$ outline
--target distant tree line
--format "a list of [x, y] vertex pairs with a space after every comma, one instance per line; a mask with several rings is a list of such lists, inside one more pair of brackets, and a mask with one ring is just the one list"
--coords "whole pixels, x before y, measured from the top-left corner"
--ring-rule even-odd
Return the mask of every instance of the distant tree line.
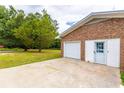
[[36, 48], [40, 51], [44, 48], [60, 48], [60, 39], [56, 39], [56, 38], [58, 35], [57, 28], [58, 30], [58, 25], [56, 20], [51, 19], [50, 15], [49, 15], [45, 9], [42, 10], [40, 14], [39, 12], [26, 14], [25, 13], [23, 10], [16, 10], [13, 6], [9, 6], [9, 8], [7, 8], [4, 6], [0, 6], [0, 45], [4, 45], [4, 46], [9, 48], [18, 47], [26, 49], [24, 50], [26, 51], [31, 48]]
[[52, 43], [50, 47], [50, 48], [59, 49], [60, 49], [61, 41], [60, 43], [60, 38], [56, 38]]

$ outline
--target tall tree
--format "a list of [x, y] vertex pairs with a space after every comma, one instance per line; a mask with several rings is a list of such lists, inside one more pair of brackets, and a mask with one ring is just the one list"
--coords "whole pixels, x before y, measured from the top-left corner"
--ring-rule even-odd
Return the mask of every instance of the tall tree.
[[35, 29], [34, 30], [35, 25], [34, 27], [35, 23], [34, 21], [35, 17], [32, 13], [30, 14], [27, 15], [29, 16], [26, 16], [22, 24], [20, 24], [22, 25], [17, 28], [13, 30], [14, 35], [17, 39], [21, 39], [20, 40], [24, 46], [26, 52], [27, 50], [27, 49], [32, 47], [33, 43], [33, 33]]
[[39, 20], [39, 22], [38, 20], [36, 24], [35, 37], [37, 37], [33, 40], [35, 40], [35, 45], [39, 48], [39, 52], [42, 50], [40, 49], [51, 47], [49, 46], [53, 43], [52, 42], [58, 34], [57, 31], [57, 26], [53, 20], [52, 20], [50, 16], [47, 12], [48, 11], [44, 10], [42, 12], [42, 16]]
[[22, 25], [20, 27], [13, 30], [14, 34], [16, 38], [20, 39], [25, 46], [25, 48], [29, 48], [34, 47], [39, 49], [39, 53], [41, 50], [41, 49], [46, 48], [48, 48], [51, 44], [53, 40], [54, 40], [58, 33], [57, 32], [57, 28], [55, 22], [50, 18], [49, 13], [48, 15], [45, 9], [44, 11], [43, 9], [42, 14], [38, 13], [33, 14], [33, 13], [28, 14], [28, 16], [26, 16], [24, 21]]
[[9, 18], [9, 13], [7, 9], [3, 6], [0, 6], [0, 44], [4, 44], [5, 39], [3, 38], [5, 38], [5, 34], [9, 34], [4, 32], [7, 32], [5, 31], [5, 27], [6, 23]]
[[18, 38], [17, 40], [13, 34], [12, 30], [19, 27], [22, 23], [25, 15], [23, 11], [24, 10], [20, 10], [18, 11], [13, 8], [15, 7], [10, 6], [10, 8], [8, 8], [8, 9], [3, 6], [0, 6], [0, 16], [1, 14], [0, 21], [1, 19], [0, 26], [0, 42], [1, 40], [0, 44], [1, 43], [7, 47], [14, 47], [15, 46], [16, 47], [21, 44]]
[[2, 44], [6, 46], [7, 47], [12, 47], [23, 46], [25, 49], [26, 50], [29, 48], [38, 48], [40, 52], [43, 48], [48, 48], [51, 44], [57, 35], [58, 35], [57, 30], [58, 27], [56, 26], [58, 25], [56, 20], [52, 20], [50, 16], [47, 12], [48, 11], [44, 10], [40, 13], [36, 12], [37, 13], [31, 13], [27, 15], [26, 16], [23, 10], [17, 10], [12, 6], [8, 7], [10, 8], [3, 7], [5, 6], [0, 6], [0, 44]]

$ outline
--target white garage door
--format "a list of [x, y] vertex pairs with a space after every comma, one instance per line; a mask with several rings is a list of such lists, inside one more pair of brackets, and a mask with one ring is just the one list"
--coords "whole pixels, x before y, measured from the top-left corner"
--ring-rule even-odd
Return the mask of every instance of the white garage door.
[[72, 41], [73, 42], [64, 42], [64, 57], [74, 58], [79, 59], [80, 59], [80, 42], [76, 42]]
[[107, 39], [103, 40], [89, 40], [85, 41], [85, 61], [87, 61], [101, 64], [105, 64], [109, 66], [115, 67], [119, 67], [120, 63], [120, 39]]

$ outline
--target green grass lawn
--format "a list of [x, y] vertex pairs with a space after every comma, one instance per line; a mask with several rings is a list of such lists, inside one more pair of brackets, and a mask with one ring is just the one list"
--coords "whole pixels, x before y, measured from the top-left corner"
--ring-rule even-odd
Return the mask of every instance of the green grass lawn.
[[121, 77], [122, 83], [124, 86], [124, 72], [121, 72]]
[[[10, 50], [14, 50], [13, 52], [7, 53], [0, 53], [0, 68], [4, 68], [13, 67], [26, 64], [37, 62], [39, 62], [43, 61], [57, 58], [61, 57], [60, 54], [60, 50], [54, 50], [50, 49], [42, 50], [42, 52], [38, 52], [38, 50], [30, 50], [26, 52], [22, 52], [24, 51], [21, 49], [16, 49], [18, 50], [12, 49], [9, 50], [8, 48], [9, 52]], [[4, 52], [6, 49], [3, 49]]]

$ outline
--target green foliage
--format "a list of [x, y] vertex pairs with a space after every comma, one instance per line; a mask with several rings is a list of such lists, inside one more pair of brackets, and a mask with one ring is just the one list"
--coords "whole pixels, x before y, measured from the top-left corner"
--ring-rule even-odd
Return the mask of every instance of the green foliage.
[[21, 43], [19, 39], [16, 39], [14, 35], [13, 34], [12, 30], [19, 27], [22, 23], [24, 18], [24, 13], [21, 9], [21, 11], [16, 11], [11, 5], [9, 9], [5, 8], [4, 6], [0, 6], [0, 16], [1, 14], [0, 21], [0, 39], [1, 39], [0, 41], [4, 41], [5, 42], [0, 42], [0, 44], [2, 44], [6, 47], [15, 47], [20, 46]]
[[60, 49], [61, 44], [60, 39], [61, 38], [56, 38], [53, 42], [51, 46], [49, 47], [51, 48]]
[[122, 83], [124, 86], [124, 72], [121, 72], [121, 77]]
[[33, 13], [28, 14], [25, 18], [25, 20], [21, 26], [20, 27], [13, 30], [15, 37], [20, 39], [22, 41], [26, 48], [38, 48], [40, 52], [41, 49], [50, 47], [52, 42], [58, 34], [56, 30], [57, 30], [56, 27], [56, 26], [53, 21], [44, 9], [42, 13], [42, 15], [38, 13], [33, 14]]
[[56, 27], [53, 21], [50, 17], [45, 10], [43, 10], [43, 14], [40, 20], [36, 23], [36, 27], [35, 36], [36, 38], [35, 39], [36, 47], [40, 48], [38, 49], [46, 48], [50, 47], [51, 44], [57, 35], [58, 33], [56, 31]]
[[58, 29], [57, 25], [58, 25], [56, 20], [52, 20], [50, 16], [47, 12], [48, 11], [44, 10], [40, 13], [30, 13], [27, 15], [26, 16], [23, 10], [17, 10], [12, 6], [11, 5], [8, 9], [3, 6], [0, 6], [0, 44], [2, 44], [6, 47], [16, 47], [31, 48], [38, 48], [40, 52], [41, 49], [50, 47], [56, 36], [58, 35], [57, 30]]
[[24, 23], [20, 26], [20, 27], [13, 30], [15, 37], [20, 39], [25, 46], [25, 47], [30, 48], [33, 42], [32, 33], [32, 29], [30, 23], [26, 22]]

